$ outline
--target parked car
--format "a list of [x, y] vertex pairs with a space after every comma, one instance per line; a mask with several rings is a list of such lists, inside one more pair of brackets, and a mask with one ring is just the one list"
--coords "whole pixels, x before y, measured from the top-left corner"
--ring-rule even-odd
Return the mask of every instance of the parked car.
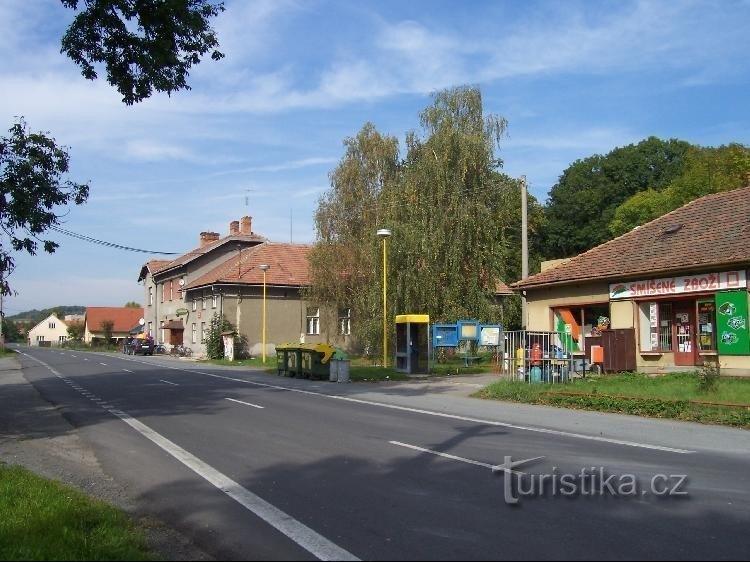
[[152, 337], [148, 336], [144, 338], [128, 338], [124, 345], [124, 353], [131, 355], [154, 355], [154, 341]]

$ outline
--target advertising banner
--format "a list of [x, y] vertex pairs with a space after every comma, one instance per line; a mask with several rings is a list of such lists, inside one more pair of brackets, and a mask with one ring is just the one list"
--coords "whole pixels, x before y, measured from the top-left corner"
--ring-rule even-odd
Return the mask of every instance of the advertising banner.
[[717, 339], [719, 355], [750, 355], [750, 333], [748, 329], [748, 295], [746, 291], [729, 291], [716, 294]]
[[609, 290], [611, 300], [685, 294], [701, 292], [728, 290], [746, 288], [747, 284], [745, 271], [728, 271], [730, 272], [698, 274], [675, 277], [637, 281], [633, 281], [611, 284]]

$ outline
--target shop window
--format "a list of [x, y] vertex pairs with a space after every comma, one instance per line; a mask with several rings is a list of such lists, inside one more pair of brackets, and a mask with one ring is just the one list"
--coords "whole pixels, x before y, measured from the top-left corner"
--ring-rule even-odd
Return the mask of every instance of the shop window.
[[670, 352], [673, 350], [672, 335], [672, 303], [645, 302], [639, 304], [639, 310], [640, 350], [643, 352]]
[[709, 352], [717, 350], [716, 329], [716, 306], [714, 300], [708, 301], [698, 301], [697, 305], [698, 321], [698, 346], [700, 352]]
[[584, 349], [585, 337], [601, 335], [601, 331], [609, 328], [610, 322], [609, 304], [593, 304], [579, 307], [568, 307], [554, 309], [555, 325], [555, 331], [559, 332], [563, 340], [564, 347], [572, 351], [578, 351]]

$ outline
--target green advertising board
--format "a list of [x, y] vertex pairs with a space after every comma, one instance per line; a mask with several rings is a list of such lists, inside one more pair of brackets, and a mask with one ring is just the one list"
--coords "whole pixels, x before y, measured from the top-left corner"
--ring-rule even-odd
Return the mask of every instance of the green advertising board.
[[717, 333], [718, 349], [720, 355], [750, 355], [750, 337], [748, 315], [748, 295], [746, 291], [728, 291], [726, 292], [717, 292], [715, 296], [716, 300]]

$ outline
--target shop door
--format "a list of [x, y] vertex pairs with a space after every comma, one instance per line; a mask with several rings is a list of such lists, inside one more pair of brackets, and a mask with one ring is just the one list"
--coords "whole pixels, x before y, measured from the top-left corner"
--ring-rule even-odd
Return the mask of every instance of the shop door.
[[170, 329], [170, 345], [174, 346], [183, 344], [184, 336], [184, 329]]
[[683, 304], [679, 304], [675, 303], [673, 309], [674, 318], [673, 327], [673, 340], [674, 362], [676, 366], [692, 366], [696, 365], [696, 358], [697, 352], [695, 343], [695, 319], [694, 302]]

